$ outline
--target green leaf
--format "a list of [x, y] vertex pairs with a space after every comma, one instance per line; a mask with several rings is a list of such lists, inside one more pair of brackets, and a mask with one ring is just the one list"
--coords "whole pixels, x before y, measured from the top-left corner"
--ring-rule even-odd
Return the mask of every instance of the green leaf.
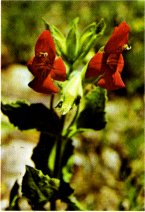
[[60, 184], [60, 182], [59, 180], [55, 178], [51, 178], [47, 175], [44, 175], [41, 171], [36, 169], [29, 166], [26, 166], [26, 172], [23, 178], [22, 185], [22, 192], [24, 196], [28, 198], [31, 205], [34, 208], [36, 204], [41, 205], [42, 205], [49, 201], [58, 199], [57, 198]]
[[20, 210], [18, 203], [19, 197], [19, 190], [18, 192], [19, 188], [19, 185], [17, 181], [16, 181], [13, 186], [10, 193], [9, 208], [8, 206], [7, 210]]
[[62, 55], [65, 59], [66, 57], [66, 40], [64, 36], [59, 30], [58, 28], [53, 25], [48, 23], [47, 21], [43, 19], [44, 23], [45, 23], [46, 29], [50, 30], [51, 33], [54, 40], [56, 46], [56, 50], [58, 55]]
[[49, 169], [48, 162], [50, 159], [51, 154], [50, 154], [55, 144], [55, 141], [56, 137], [46, 133], [42, 133], [41, 132], [39, 141], [36, 147], [34, 148], [33, 153], [31, 158], [34, 162], [35, 163], [35, 167], [43, 172], [44, 174], [48, 174], [50, 177], [52, 174], [50, 167]]
[[40, 103], [32, 104], [31, 105], [25, 102], [21, 101], [16, 101], [18, 102], [7, 104], [3, 104], [2, 102], [2, 112], [6, 115], [7, 115], [11, 123], [18, 127], [20, 130], [24, 130], [36, 128], [38, 131], [49, 132], [56, 134], [57, 133], [60, 131], [60, 123], [59, 118], [56, 113], [52, 110], [48, 109], [47, 107]]
[[62, 169], [62, 177], [64, 181], [69, 183], [71, 180], [73, 173], [74, 160], [74, 156], [72, 154], [68, 159], [68, 160], [66, 164]]
[[70, 196], [67, 200], [68, 201], [66, 201], [68, 206], [67, 209], [69, 211], [77, 211], [75, 210], [80, 211], [84, 211], [83, 207], [81, 205], [76, 199], [74, 196]]
[[78, 30], [77, 25], [78, 27], [77, 23], [78, 25], [79, 18], [75, 18], [72, 22], [71, 28], [70, 29], [68, 33], [67, 40], [66, 38], [67, 54], [68, 62], [74, 63], [73, 62], [75, 61], [78, 51]]
[[65, 147], [64, 145], [64, 150], [61, 162], [62, 167], [61, 165], [62, 173], [62, 178], [64, 181], [69, 183], [72, 176], [74, 161], [73, 153], [74, 149], [74, 147], [72, 143], [72, 139], [69, 138], [66, 142]]
[[74, 189], [72, 189], [69, 183], [62, 181], [61, 182], [59, 189], [59, 198], [63, 201], [65, 201], [68, 197], [69, 196], [74, 192]]
[[101, 89], [103, 88], [93, 86], [89, 92], [85, 95], [83, 100], [84, 104], [82, 108], [83, 108], [77, 120], [77, 128], [88, 128], [96, 130], [100, 130], [104, 128], [106, 124], [105, 114], [104, 109], [105, 109], [106, 93], [105, 89]]
[[106, 27], [105, 23], [103, 19], [102, 18], [98, 24], [95, 22], [92, 23], [85, 28], [81, 36], [80, 43], [79, 55], [79, 59], [83, 59], [81, 58], [85, 57], [92, 47], [94, 47], [99, 37], [100, 38], [103, 34], [104, 32]]

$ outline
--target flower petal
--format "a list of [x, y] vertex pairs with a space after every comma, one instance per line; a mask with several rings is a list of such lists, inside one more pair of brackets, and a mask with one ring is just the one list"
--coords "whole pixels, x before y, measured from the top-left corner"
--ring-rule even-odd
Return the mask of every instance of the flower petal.
[[40, 35], [38, 38], [38, 39], [35, 46], [35, 56], [39, 56], [38, 57], [42, 54], [40, 53], [48, 53], [48, 57], [50, 61], [51, 65], [53, 63], [56, 55], [56, 51], [54, 42], [52, 37], [49, 31], [48, 30], [44, 30]]
[[48, 75], [43, 82], [42, 87], [48, 91], [55, 93], [59, 92], [58, 91], [58, 89], [55, 85], [52, 78], [51, 79], [51, 75]]
[[61, 57], [60, 57], [54, 61], [53, 68], [51, 71], [51, 77], [56, 80], [61, 81], [67, 80], [66, 79], [66, 68], [63, 61]]
[[104, 62], [104, 54], [100, 52], [96, 53], [95, 55], [90, 61], [88, 65], [88, 66], [85, 77], [87, 78], [94, 77], [98, 77], [102, 72], [101, 73], [102, 69], [102, 66]]
[[116, 73], [117, 72], [121, 73], [123, 69], [124, 65], [124, 60], [122, 54], [120, 54], [117, 65]]
[[128, 36], [130, 29], [130, 28], [124, 20], [117, 28], [116, 26], [109, 40], [105, 46], [104, 51], [107, 53], [121, 53], [123, 50], [124, 45], [128, 43]]
[[[111, 55], [110, 53], [108, 57], [106, 57], [107, 59], [106, 58], [106, 63], [112, 71], [113, 74], [115, 71], [119, 71], [121, 73], [124, 66], [124, 60], [122, 54], [118, 54], [120, 55], [113, 53]], [[105, 52], [104, 54], [106, 54]]]
[[40, 77], [36, 77], [28, 84], [29, 86], [30, 87], [37, 92], [42, 93], [49, 94], [53, 93], [57, 93], [58, 92], [58, 88], [54, 85], [53, 80], [52, 80], [50, 75], [49, 75], [42, 81]]
[[37, 73], [37, 71], [33, 65], [34, 57], [28, 61], [27, 66], [30, 72], [35, 76]]
[[107, 89], [108, 90], [116, 90], [116, 89], [125, 87], [125, 85], [122, 80], [119, 72], [115, 72], [114, 74], [111, 74], [111, 72], [105, 72], [103, 77], [99, 80], [98, 84], [99, 86]]

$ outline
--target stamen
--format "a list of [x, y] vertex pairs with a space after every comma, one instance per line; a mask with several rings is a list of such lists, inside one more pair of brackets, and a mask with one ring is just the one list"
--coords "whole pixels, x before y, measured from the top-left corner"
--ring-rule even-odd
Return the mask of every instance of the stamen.
[[47, 57], [48, 55], [48, 53], [46, 52], [40, 52], [39, 54], [40, 58], [42, 56]]
[[122, 47], [126, 50], [130, 50], [131, 48], [132, 47], [127, 44], [126, 44]]

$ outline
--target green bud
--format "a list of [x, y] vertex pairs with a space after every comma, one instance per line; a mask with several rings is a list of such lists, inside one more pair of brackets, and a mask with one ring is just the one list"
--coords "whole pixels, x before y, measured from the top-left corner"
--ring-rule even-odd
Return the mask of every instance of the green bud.
[[63, 87], [62, 100], [61, 99], [62, 104], [60, 110], [63, 115], [64, 115], [69, 112], [72, 107], [74, 103], [77, 99], [82, 97], [83, 95], [82, 78], [82, 72], [76, 72], [78, 71], [74, 72], [70, 75], [70, 81], [69, 79], [65, 86]]
[[82, 47], [80, 57], [79, 58], [81, 59], [86, 56], [92, 47], [95, 47], [93, 46], [97, 43], [96, 42], [97, 35], [91, 35], [88, 37], [88, 41], [86, 42], [85, 43]]
[[96, 43], [98, 38], [103, 34], [106, 26], [103, 19], [101, 19], [99, 23], [94, 22], [86, 27], [83, 32], [81, 36], [80, 43], [79, 53], [79, 57], [80, 59], [87, 55], [87, 54], [90, 50], [91, 48], [95, 46]]
[[78, 49], [78, 29], [77, 25], [78, 25], [79, 18], [75, 18], [72, 23], [69, 31], [68, 34], [66, 41], [67, 51], [68, 63], [69, 61], [73, 63], [75, 60], [77, 55]]
[[48, 23], [44, 20], [44, 21], [46, 28], [46, 29], [50, 30], [51, 33], [54, 40], [56, 46], [56, 50], [58, 55], [62, 55], [65, 59], [66, 57], [66, 40], [64, 36], [58, 29], [58, 28], [53, 25]]

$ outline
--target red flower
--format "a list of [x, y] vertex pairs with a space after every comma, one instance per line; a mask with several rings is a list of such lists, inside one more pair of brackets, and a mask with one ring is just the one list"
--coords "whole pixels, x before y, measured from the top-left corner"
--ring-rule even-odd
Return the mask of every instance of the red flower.
[[122, 55], [122, 51], [125, 49], [126, 45], [128, 42], [128, 36], [130, 29], [126, 22], [122, 22], [118, 27], [115, 27], [114, 31], [111, 36], [109, 40], [106, 44], [103, 52], [99, 52], [90, 60], [86, 73], [86, 78], [94, 77], [98, 77], [102, 75], [101, 79], [98, 81], [98, 85], [109, 90], [114, 90], [118, 88], [122, 88], [126, 86], [125, 85], [122, 80], [120, 75], [123, 69], [124, 65], [124, 60]]
[[34, 75], [34, 79], [28, 84], [31, 88], [38, 92], [43, 93], [49, 94], [50, 93], [57, 93], [58, 89], [54, 83], [54, 80], [63, 81], [66, 79], [66, 70], [65, 66], [61, 57], [60, 57], [56, 59], [56, 51], [54, 42], [50, 33], [47, 29], [41, 33], [41, 34], [38, 38], [38, 39], [35, 46], [35, 57], [34, 57], [30, 60], [29, 60], [27, 65], [30, 72]]

